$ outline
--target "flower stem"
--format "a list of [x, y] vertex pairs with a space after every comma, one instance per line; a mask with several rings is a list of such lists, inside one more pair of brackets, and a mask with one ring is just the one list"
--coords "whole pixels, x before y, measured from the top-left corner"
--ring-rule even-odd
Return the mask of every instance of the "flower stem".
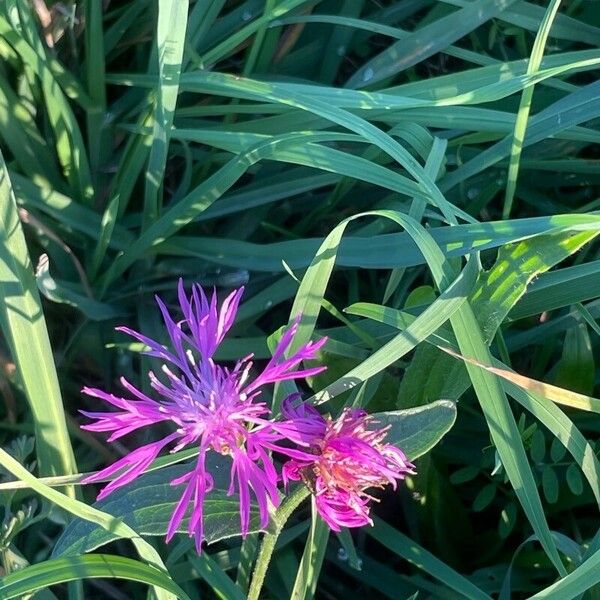
[[250, 587], [248, 593], [247, 600], [258, 600], [272, 555], [279, 536], [292, 513], [309, 494], [308, 488], [303, 485], [295, 490], [288, 496], [277, 510], [273, 518], [274, 524], [274, 532], [265, 533], [254, 569]]

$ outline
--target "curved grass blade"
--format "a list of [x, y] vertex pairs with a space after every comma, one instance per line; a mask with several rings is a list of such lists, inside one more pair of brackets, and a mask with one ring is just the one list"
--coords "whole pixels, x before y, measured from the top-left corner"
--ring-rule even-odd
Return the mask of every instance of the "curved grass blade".
[[169, 577], [155, 567], [129, 558], [114, 555], [98, 554], [48, 560], [28, 567], [0, 578], [0, 597], [4, 600], [8, 600], [12, 598], [21, 598], [56, 584], [90, 578], [114, 578], [135, 581], [153, 586], [167, 592], [171, 598], [178, 598], [182, 600], [190, 600], [188, 595]]
[[[526, 390], [507, 379], [501, 379], [500, 382], [504, 390], [543, 423], [559, 440], [570, 453], [581, 468], [593, 492], [597, 502], [600, 507], [600, 463], [596, 457], [593, 448], [569, 418], [556, 405], [539, 394]], [[347, 308], [346, 312], [378, 321], [400, 329], [404, 329], [414, 322], [416, 317], [408, 313], [387, 307], [365, 303], [359, 303]], [[453, 335], [449, 330], [443, 328], [425, 340], [441, 350], [449, 348], [458, 354], [458, 347]], [[508, 371], [508, 366], [493, 358], [493, 364]]]
[[571, 598], [577, 597], [584, 592], [589, 590], [600, 582], [600, 549], [593, 554], [572, 572], [559, 581], [530, 597], [531, 600], [538, 599]]
[[393, 44], [358, 69], [346, 83], [347, 88], [359, 88], [369, 86], [411, 67], [448, 47], [449, 45], [463, 37], [490, 19], [495, 17], [516, 0], [480, 0], [424, 26], [403, 39]]
[[[164, 564], [158, 552], [135, 531], [130, 527], [114, 517], [67, 496], [58, 491], [51, 488], [42, 483], [9, 454], [0, 448], [0, 465], [17, 478], [27, 483], [33, 490], [59, 507], [78, 517], [94, 522], [114, 535], [131, 540], [141, 558], [169, 577]], [[176, 597], [162, 589], [155, 589], [158, 600], [175, 600]]]

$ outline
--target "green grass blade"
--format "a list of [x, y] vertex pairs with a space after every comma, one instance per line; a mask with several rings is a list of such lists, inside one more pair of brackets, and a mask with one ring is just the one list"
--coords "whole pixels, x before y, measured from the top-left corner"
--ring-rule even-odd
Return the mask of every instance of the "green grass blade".
[[0, 74], [0, 137], [9, 149], [21, 170], [37, 180], [47, 180], [60, 190], [65, 188], [64, 184], [54, 162], [54, 158], [38, 129], [32, 116], [11, 88], [7, 79]]
[[190, 556], [189, 561], [198, 571], [201, 576], [211, 587], [214, 593], [222, 600], [244, 600], [245, 596], [241, 588], [234, 583], [216, 561], [211, 558], [205, 551], [204, 553], [198, 556]]
[[[0, 293], [2, 312], [1, 323], [26, 394], [33, 417], [36, 435], [36, 449], [41, 475], [69, 475], [77, 472], [75, 461], [67, 429], [62, 399], [43, 313], [34, 275], [18, 214], [18, 210], [6, 167], [0, 154]], [[68, 488], [68, 494], [74, 495], [73, 488]]]
[[[534, 85], [523, 90], [518, 110], [509, 162], [509, 168], [503, 210], [503, 218], [509, 218], [513, 202], [519, 169], [519, 164], [533, 95]], [[528, 75], [539, 70], [541, 64], [546, 43], [551, 27], [559, 8], [561, 0], [551, 0], [539, 30], [536, 36], [527, 70]]]
[[373, 528], [367, 528], [365, 532], [391, 551], [407, 560], [451, 589], [455, 590], [463, 598], [467, 598], [471, 600], [490, 600], [491, 597], [464, 577], [423, 548], [415, 542], [380, 519], [374, 519], [375, 524]]
[[89, 153], [90, 167], [95, 189], [99, 188], [101, 168], [105, 168], [109, 153], [109, 147], [105, 128], [106, 104], [105, 71], [105, 56], [102, 6], [93, 0], [85, 0], [84, 4], [85, 18], [85, 29], [86, 69], [88, 93], [94, 105], [87, 112], [87, 137]]
[[[131, 540], [141, 558], [168, 577], [168, 574], [159, 553], [134, 530], [119, 519], [63, 494], [59, 491], [51, 488], [42, 483], [5, 451], [0, 448], [0, 465], [10, 473], [17, 478], [27, 483], [33, 490], [59, 507], [78, 517], [91, 521], [107, 530], [113, 535]], [[155, 589], [157, 597], [161, 600], [175, 600], [175, 596], [160, 589]]]
[[268, 11], [265, 11], [260, 17], [249, 23], [241, 29], [230, 35], [222, 42], [200, 57], [199, 62], [202, 67], [212, 65], [226, 56], [249, 37], [264, 27], [268, 25], [270, 21], [287, 13], [297, 7], [307, 2], [307, 0], [283, 0]]
[[48, 560], [28, 567], [4, 577], [0, 578], [0, 597], [5, 600], [23, 597], [56, 584], [91, 578], [114, 578], [135, 581], [154, 586], [168, 592], [172, 598], [178, 598], [182, 600], [189, 600], [189, 596], [176, 584], [162, 572], [155, 567], [129, 558], [114, 555], [98, 554]]
[[[551, 137], [559, 131], [595, 118], [600, 114], [600, 103], [596, 102], [600, 89], [600, 82], [596, 81], [561, 99], [538, 113], [529, 120], [526, 134], [523, 143], [523, 148]], [[448, 190], [468, 178], [495, 164], [510, 155], [513, 139], [509, 136], [488, 148], [441, 180], [440, 185], [441, 190]]]
[[[559, 14], [553, 30], [553, 36], [559, 39], [581, 42], [591, 45], [596, 45], [600, 29], [591, 24], [586, 23], [567, 15]], [[500, 14], [498, 19], [536, 33], [540, 27], [546, 12], [543, 6], [535, 5], [529, 2], [518, 1]], [[473, 0], [442, 0], [448, 4], [463, 7], [473, 4]]]
[[161, 211], [160, 192], [162, 185], [169, 147], [170, 135], [179, 89], [179, 79], [185, 42], [188, 11], [188, 0], [159, 0], [157, 30], [158, 82], [153, 119], [152, 143], [145, 178], [144, 209], [143, 229], [147, 229], [158, 217]]
[[93, 194], [90, 171], [85, 147], [79, 126], [66, 97], [49, 67], [45, 50], [35, 27], [27, 4], [23, 4], [18, 7], [24, 30], [30, 34], [30, 44], [0, 15], [0, 35], [19, 53], [38, 79], [44, 96], [45, 106], [51, 126], [54, 132], [56, 151], [62, 168], [76, 195], [82, 200], [89, 202]]
[[[259, 271], [284, 272], [282, 260], [292, 269], [305, 268], [310, 265], [322, 241], [316, 237], [268, 244], [259, 244], [232, 239], [224, 246], [221, 239], [196, 236], [180, 236], [161, 242], [155, 250], [175, 256], [200, 257], [216, 264]], [[600, 216], [589, 214], [585, 215], [560, 215], [463, 225], [451, 227], [434, 227], [429, 230], [430, 234], [448, 258], [464, 256], [474, 251], [481, 251], [520, 241], [532, 236], [550, 232], [557, 227], [572, 231], [597, 231], [600, 227]], [[338, 266], [383, 269], [426, 264], [423, 256], [407, 233], [368, 236], [348, 236], [341, 241], [337, 262]]]
[[488, 20], [495, 17], [516, 0], [481, 0], [470, 4], [466, 7], [421, 28], [405, 38], [393, 44], [370, 60], [358, 70], [346, 83], [346, 87], [353, 88], [359, 88], [372, 85], [417, 64], [435, 54], [469, 33]]
[[538, 593], [530, 597], [531, 600], [538, 599], [575, 598], [599, 583], [600, 583], [600, 550], [598, 550], [576, 569], [562, 579]]
[[311, 526], [297, 573], [292, 592], [290, 596], [291, 600], [311, 600], [314, 596], [326, 549], [330, 533], [330, 528], [321, 518], [318, 513], [313, 499], [312, 506], [312, 513]]

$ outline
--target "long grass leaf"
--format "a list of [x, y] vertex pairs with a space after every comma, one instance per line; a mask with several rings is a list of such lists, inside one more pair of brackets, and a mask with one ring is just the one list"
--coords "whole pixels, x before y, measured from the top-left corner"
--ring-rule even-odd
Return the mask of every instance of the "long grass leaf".
[[[532, 86], [523, 91], [518, 110], [509, 162], [509, 166], [503, 211], [503, 218], [509, 218], [512, 206], [518, 175], [520, 158], [532, 101], [534, 87]], [[539, 70], [541, 64], [545, 46], [553, 22], [560, 6], [560, 0], [551, 0], [539, 30], [536, 36], [527, 70], [528, 75]]]
[[[19, 218], [17, 206], [5, 165], [0, 154], [0, 295], [2, 311], [1, 323], [18, 371], [33, 417], [36, 435], [36, 448], [41, 475], [69, 475], [77, 472], [74, 456], [66, 426], [66, 422], [62, 399], [46, 325], [32, 267]], [[68, 487], [68, 493], [73, 496], [74, 490]]]

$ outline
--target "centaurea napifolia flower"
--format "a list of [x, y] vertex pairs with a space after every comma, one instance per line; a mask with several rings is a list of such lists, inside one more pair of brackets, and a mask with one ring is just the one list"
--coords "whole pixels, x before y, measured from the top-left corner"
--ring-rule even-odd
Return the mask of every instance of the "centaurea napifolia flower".
[[269, 517], [269, 504], [278, 505], [277, 474], [266, 447], [278, 436], [270, 429], [267, 403], [255, 401], [262, 386], [279, 381], [308, 377], [322, 371], [324, 367], [312, 367], [293, 371], [304, 360], [313, 358], [326, 339], [305, 344], [287, 359], [284, 355], [292, 342], [298, 323], [297, 319], [283, 334], [271, 359], [257, 377], [250, 381], [251, 356], [241, 359], [230, 369], [215, 363], [213, 356], [234, 321], [243, 290], [238, 289], [225, 298], [219, 310], [215, 291], [209, 300], [200, 285], [194, 285], [189, 298], [180, 280], [178, 297], [183, 319], [176, 322], [161, 299], [156, 297], [170, 342], [168, 347], [127, 327], [116, 328], [148, 346], [145, 353], [163, 361], [161, 377], [151, 371], [148, 376], [158, 399], [148, 396], [124, 378], [120, 380], [130, 397], [121, 397], [98, 389], [85, 387], [83, 392], [117, 407], [119, 411], [107, 412], [80, 411], [95, 422], [82, 428], [98, 432], [112, 432], [107, 441], [113, 441], [141, 428], [163, 422], [171, 422], [174, 430], [162, 439], [143, 445], [86, 480], [92, 482], [117, 475], [101, 491], [98, 498], [102, 498], [140, 476], [166, 446], [173, 453], [187, 446], [197, 446], [199, 453], [195, 467], [183, 476], [171, 481], [172, 486], [185, 484], [181, 498], [174, 510], [167, 530], [167, 542], [173, 537], [191, 505], [188, 533], [194, 537], [199, 552], [203, 538], [203, 503], [205, 496], [214, 486], [213, 476], [205, 469], [205, 455], [211, 450], [231, 458], [229, 494], [239, 493], [241, 533], [246, 536], [249, 527], [252, 490], [259, 508], [261, 526], [266, 527]]
[[295, 444], [296, 448], [279, 448], [278, 450], [291, 458], [283, 466], [282, 473], [284, 482], [302, 480], [314, 494], [316, 506], [319, 513], [332, 530], [340, 531], [341, 527], [357, 527], [372, 523], [370, 516], [370, 502], [374, 499], [366, 490], [391, 484], [395, 489], [397, 481], [404, 479], [407, 474], [415, 474], [414, 467], [400, 449], [391, 444], [384, 443], [389, 427], [375, 428], [376, 420], [361, 409], [346, 408], [337, 419], [323, 417], [314, 407], [305, 403], [297, 403], [297, 398], [290, 396], [282, 405], [283, 420], [273, 425], [278, 432]]

